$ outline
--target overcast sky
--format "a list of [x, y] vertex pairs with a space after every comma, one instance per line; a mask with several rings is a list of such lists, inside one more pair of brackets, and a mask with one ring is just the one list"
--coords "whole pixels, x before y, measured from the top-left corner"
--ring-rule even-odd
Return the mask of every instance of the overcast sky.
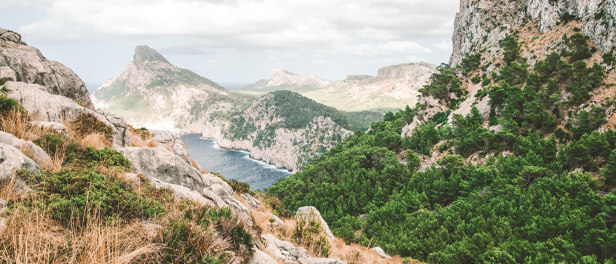
[[342, 80], [349, 74], [376, 75], [377, 69], [383, 66], [420, 61], [425, 61], [437, 64], [448, 61], [452, 49], [451, 38], [455, 14], [459, 9], [459, 0], [357, 0], [351, 1], [329, 0], [2, 0], [1, 8], [0, 27], [19, 32], [25, 42], [40, 49], [47, 58], [61, 62], [76, 72], [91, 88], [119, 75], [131, 60], [136, 45], [147, 45], [158, 50], [174, 65], [191, 70], [225, 86], [253, 83], [260, 79], [270, 79], [274, 68], [285, 69], [298, 74], [313, 74], [329, 80]]

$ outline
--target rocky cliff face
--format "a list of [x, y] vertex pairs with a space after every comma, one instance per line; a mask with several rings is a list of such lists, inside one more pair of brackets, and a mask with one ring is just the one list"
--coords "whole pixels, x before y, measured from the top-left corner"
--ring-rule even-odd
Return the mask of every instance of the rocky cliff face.
[[486, 48], [486, 53], [496, 57], [501, 56], [498, 42], [511, 33], [514, 26], [526, 25], [530, 23], [538, 27], [541, 33], [549, 32], [565, 22], [566, 20], [577, 19], [583, 34], [589, 36], [591, 41], [603, 52], [608, 53], [614, 49], [616, 38], [616, 1], [612, 0], [517, 0], [513, 1], [491, 0], [472, 1], [468, 0], [461, 0], [460, 5], [460, 12], [456, 15], [453, 38], [453, 51], [450, 61], [452, 66], [459, 65], [467, 53], [476, 53]]
[[179, 68], [172, 65], [161, 55], [156, 51], [147, 46], [137, 46], [133, 60], [128, 64], [125, 72], [116, 78], [107, 81], [99, 88], [93, 92], [92, 99], [97, 108], [105, 109], [124, 117], [131, 123], [138, 126], [144, 126], [152, 129], [179, 130], [192, 119], [197, 112], [204, 111], [213, 111], [217, 110], [224, 111], [232, 110], [236, 104], [228, 103], [238, 100], [235, 95], [231, 94], [219, 85], [188, 70]]
[[285, 128], [281, 125], [285, 120], [280, 114], [272, 102], [274, 96], [270, 94], [258, 99], [240, 115], [230, 120], [220, 120], [206, 121], [202, 137], [215, 139], [221, 147], [249, 151], [251, 157], [273, 164], [280, 168], [286, 168], [292, 171], [296, 171], [303, 165], [332, 147], [352, 133], [333, 122], [331, 118], [316, 117], [303, 128], [295, 129]]
[[60, 63], [55, 61], [47, 60], [38, 49], [26, 45], [21, 40], [21, 36], [14, 32], [0, 28], [0, 78], [4, 78], [8, 81], [14, 81], [32, 84], [37, 84], [42, 86], [46, 92], [56, 95], [61, 95], [71, 99], [90, 109], [94, 109], [94, 105], [90, 99], [84, 83], [74, 72]]
[[323, 87], [329, 84], [330, 82], [311, 74], [305, 75], [298, 75], [294, 73], [284, 70], [278, 69], [274, 69], [272, 79], [268, 80], [261, 80], [254, 84], [247, 87], [252, 88], [259, 89], [267, 87], [272, 87], [284, 85], [289, 86], [295, 85], [300, 86]]

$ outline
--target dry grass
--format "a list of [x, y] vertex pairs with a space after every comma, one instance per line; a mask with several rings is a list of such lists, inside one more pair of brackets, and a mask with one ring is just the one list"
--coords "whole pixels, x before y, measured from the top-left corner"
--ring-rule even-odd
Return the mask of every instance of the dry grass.
[[105, 136], [100, 133], [91, 133], [93, 134], [86, 135], [78, 142], [78, 146], [79, 145], [83, 148], [88, 146], [92, 146], [96, 149], [102, 149], [107, 146]]
[[[270, 221], [272, 208], [264, 203], [262, 197], [255, 197], [261, 202], [261, 206], [259, 210], [254, 210], [247, 205], [245, 201], [240, 195], [236, 193], [236, 198], [245, 205], [250, 210], [256, 224], [262, 228], [264, 234], [270, 234], [279, 239], [286, 241], [291, 241], [296, 247], [299, 246], [305, 247], [311, 257], [320, 258], [321, 249], [314, 246], [310, 246], [294, 243], [291, 238], [292, 233], [298, 220], [294, 217], [288, 218], [280, 218], [283, 222], [283, 226], [275, 226]], [[342, 260], [348, 263], [371, 263], [394, 264], [400, 264], [404, 263], [403, 259], [398, 256], [393, 256], [392, 259], [381, 259], [376, 252], [369, 250], [369, 248], [356, 244], [347, 245], [340, 237], [336, 241], [330, 240], [331, 250], [331, 255], [328, 257]], [[420, 261], [412, 260], [409, 263], [408, 259], [406, 263], [415, 264], [421, 263]]]
[[41, 135], [49, 133], [49, 131], [38, 126], [34, 126], [29, 123], [30, 118], [26, 115], [23, 115], [18, 112], [14, 111], [7, 111], [6, 115], [0, 116], [0, 130], [6, 132], [15, 136], [20, 139], [29, 141], [33, 141], [39, 138]]
[[202, 174], [207, 174], [210, 172], [206, 170], [199, 165], [195, 160], [191, 158], [191, 163], [192, 167], [196, 169]]
[[97, 149], [101, 149], [105, 147], [112, 147], [112, 141], [100, 132], [91, 131], [87, 131], [82, 128], [71, 121], [66, 121], [62, 123], [67, 127], [68, 136], [83, 149], [87, 148], [89, 146], [95, 147]]
[[158, 147], [158, 142], [154, 140], [150, 139], [146, 141], [144, 141], [135, 136], [131, 136], [131, 146], [136, 147], [145, 147], [154, 148]]

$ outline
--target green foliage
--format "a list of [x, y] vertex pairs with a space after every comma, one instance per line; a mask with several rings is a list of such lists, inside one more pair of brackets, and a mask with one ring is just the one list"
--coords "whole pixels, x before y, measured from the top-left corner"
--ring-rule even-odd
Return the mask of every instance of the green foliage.
[[65, 222], [73, 220], [84, 221], [87, 216], [96, 215], [104, 218], [109, 217], [119, 217], [129, 219], [137, 217], [151, 218], [166, 215], [166, 208], [158, 201], [140, 195], [133, 190], [128, 183], [113, 176], [107, 176], [99, 174], [89, 167], [81, 171], [69, 169], [64, 169], [58, 172], [52, 172], [44, 170], [38, 174], [24, 172], [20, 177], [27, 180], [39, 195], [44, 195], [45, 199], [40, 200], [44, 208], [49, 211], [54, 218]]
[[604, 63], [610, 65], [614, 65], [616, 64], [616, 60], [611, 51], [610, 53], [606, 53], [602, 56], [603, 60]]
[[481, 82], [481, 77], [479, 76], [474, 76], [471, 80], [473, 84], [477, 84]]
[[465, 95], [465, 91], [461, 88], [461, 83], [455, 74], [453, 70], [447, 65], [442, 65], [437, 68], [440, 73], [435, 73], [430, 77], [430, 81], [423, 88], [419, 90], [422, 94], [427, 95], [431, 95], [435, 97], [435, 98], [444, 99], [449, 102], [450, 98], [450, 93], [455, 93], [459, 97]]
[[64, 156], [64, 161], [69, 163], [75, 161], [79, 157], [78, 150], [78, 145], [71, 140], [70, 138], [63, 136], [55, 134], [47, 134], [42, 136], [38, 139], [32, 142], [39, 146], [51, 157], [59, 156], [63, 154]]
[[252, 194], [249, 184], [241, 182], [238, 181], [233, 179], [229, 180], [228, 180], [221, 175], [217, 173], [213, 172], [209, 172], [212, 174], [218, 177], [230, 185], [234, 192], [236, 192], [239, 194], [245, 194], [243, 193]]
[[463, 73], [468, 74], [478, 69], [481, 63], [481, 53], [469, 54], [467, 53], [465, 57], [462, 60], [461, 64], [459, 65]]
[[8, 98], [5, 94], [9, 92], [6, 88], [2, 87], [1, 93], [0, 96], [0, 114], [5, 115], [10, 111], [14, 111], [20, 113], [25, 116], [26, 112], [18, 101], [11, 98]]
[[27, 45], [27, 43], [25, 41], [21, 40], [20, 39], [19, 44], [24, 45], [28, 46]]
[[518, 43], [518, 39], [516, 35], [509, 35], [504, 39], [499, 42], [500, 46], [502, 47], [504, 51], [503, 54], [504, 58], [503, 59], [509, 66], [512, 62], [516, 62], [521, 60], [520, 49], [520, 44]]
[[309, 215], [304, 215], [300, 216], [296, 222], [293, 230], [291, 236], [291, 240], [296, 243], [304, 246], [309, 248], [314, 247], [321, 249], [321, 257], [327, 258], [331, 253], [331, 246], [328, 240], [321, 223], [320, 219], [317, 214], [312, 210]]
[[568, 38], [566, 37], [566, 33], [563, 38], [566, 44], [569, 48], [573, 49], [573, 51], [569, 51], [563, 50], [563, 56], [571, 57], [571, 63], [572, 63], [592, 57], [592, 52], [591, 54], [590, 48], [587, 41], [589, 37], [585, 36], [581, 33], [577, 33]]
[[85, 136], [86, 135], [94, 133], [100, 133], [107, 137], [109, 141], [113, 136], [113, 132], [112, 128], [96, 118], [94, 115], [88, 113], [84, 113], [80, 115], [79, 114], [78, 118], [70, 122], [74, 125], [74, 130]]
[[120, 167], [127, 171], [130, 171], [132, 166], [130, 162], [124, 157], [122, 153], [114, 149], [108, 148], [106, 147], [100, 150], [98, 150], [88, 145], [84, 153], [84, 159], [89, 162], [99, 163], [107, 167]]

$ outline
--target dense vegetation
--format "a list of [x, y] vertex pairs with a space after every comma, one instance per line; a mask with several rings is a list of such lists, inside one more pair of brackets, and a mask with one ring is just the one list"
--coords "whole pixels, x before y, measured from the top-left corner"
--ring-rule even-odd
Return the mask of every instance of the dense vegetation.
[[[489, 82], [496, 85], [484, 88], [482, 96], [490, 95], [490, 117], [483, 117], [475, 106], [467, 116], [455, 114], [450, 125], [436, 123], [444, 114], [437, 115], [431, 121], [417, 127], [411, 138], [400, 138], [401, 128], [421, 113], [422, 106], [387, 114], [383, 121], [374, 123], [368, 133], [359, 131], [292, 176], [282, 179], [268, 189], [268, 193], [280, 199], [290, 211], [309, 204], [315, 206], [330, 225], [334, 233], [347, 241], [379, 246], [389, 253], [408, 256], [432, 263], [613, 263], [616, 259], [616, 190], [600, 195], [598, 190], [610, 190], [616, 184], [616, 132], [611, 130], [601, 133], [595, 130], [605, 122], [605, 104], [575, 111], [567, 111], [590, 98], [589, 92], [599, 87], [605, 75], [599, 65], [588, 67], [583, 60], [592, 49], [582, 43], [586, 38], [577, 34], [569, 39], [568, 49], [560, 54], [554, 53], [537, 63], [533, 72], [521, 57], [516, 37], [512, 36], [501, 42], [505, 56], [505, 63]], [[441, 67], [441, 73], [434, 75], [423, 91], [427, 94], [447, 96], [456, 77], [450, 67]], [[423, 170], [419, 154], [431, 155], [436, 151], [449, 151], [436, 165]], [[503, 129], [497, 132], [482, 127], [486, 118], [491, 125], [502, 123]], [[477, 166], [464, 160], [475, 154], [486, 159]], [[406, 153], [406, 161], [400, 162], [397, 157]], [[572, 97], [564, 97], [562, 90], [570, 92]], [[564, 123], [566, 127], [557, 129], [557, 123]]]

